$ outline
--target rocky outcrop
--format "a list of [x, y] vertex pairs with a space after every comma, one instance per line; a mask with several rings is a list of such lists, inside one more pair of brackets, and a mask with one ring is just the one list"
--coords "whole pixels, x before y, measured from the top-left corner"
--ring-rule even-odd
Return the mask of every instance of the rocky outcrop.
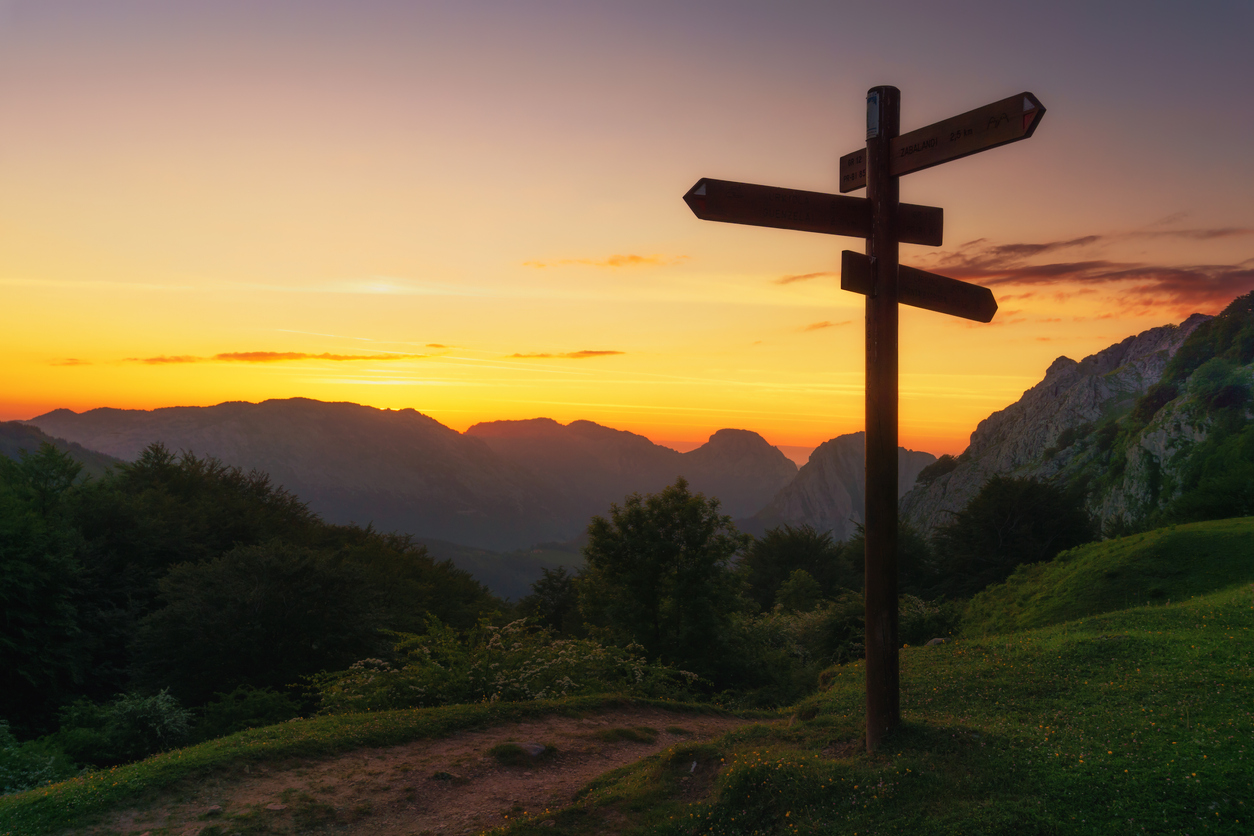
[[1047, 370], [1044, 379], [1008, 408], [994, 413], [979, 424], [958, 467], [925, 485], [917, 485], [901, 501], [902, 518], [924, 533], [950, 520], [952, 512], [961, 510], [991, 476], [1000, 474], [1049, 479], [1077, 465], [1076, 457], [1085, 454], [1083, 445], [1058, 449], [1068, 430], [1073, 434], [1086, 425], [1095, 425], [1125, 413], [1162, 375], [1170, 359], [1194, 330], [1211, 317], [1196, 313], [1181, 323], [1150, 329], [1077, 362], [1063, 356], [1056, 359]]
[[[856, 532], [856, 526], [864, 522], [865, 484], [865, 440], [863, 431], [836, 437], [820, 445], [790, 484], [778, 493], [762, 511], [740, 524], [742, 528], [756, 534], [782, 524], [798, 525], [807, 524], [820, 531], [830, 532], [835, 540], [847, 540]], [[937, 459], [931, 453], [898, 448], [899, 493], [904, 494], [914, 483], [920, 471]]]

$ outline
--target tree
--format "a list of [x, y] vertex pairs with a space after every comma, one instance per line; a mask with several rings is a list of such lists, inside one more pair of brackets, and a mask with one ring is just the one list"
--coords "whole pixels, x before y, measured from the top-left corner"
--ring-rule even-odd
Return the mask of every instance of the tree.
[[658, 494], [628, 496], [622, 506], [611, 505], [609, 518], [594, 517], [588, 529], [589, 541], [584, 550], [586, 566], [579, 584], [580, 608], [589, 624], [600, 627], [609, 638], [622, 644], [638, 643], [649, 658], [690, 670], [718, 683], [725, 682], [734, 663], [732, 617], [746, 606], [738, 593], [738, 580], [728, 567], [733, 556], [747, 545], [751, 538], [736, 531], [730, 517], [718, 514], [719, 500], [689, 493], [687, 482], [681, 478]]
[[323, 669], [342, 669], [355, 661], [387, 649], [378, 629], [383, 626], [378, 593], [369, 586], [360, 568], [334, 560], [332, 555], [277, 542], [262, 545], [239, 547], [209, 562], [176, 565], [160, 583], [160, 598], [165, 605], [142, 620], [134, 644], [137, 683], [150, 689], [166, 687], [188, 704], [199, 704], [241, 685], [281, 689]]
[[1082, 495], [1034, 479], [993, 476], [951, 523], [938, 529], [933, 538], [939, 566], [939, 590], [947, 594], [966, 597], [993, 583], [1005, 580], [1018, 565], [1052, 559], [1058, 552], [1095, 539], [1097, 535], [1094, 521], [1084, 508]]
[[542, 577], [531, 585], [532, 593], [518, 601], [519, 613], [534, 619], [542, 626], [564, 635], [572, 635], [579, 630], [578, 595], [574, 576], [568, 574], [565, 567], [559, 567], [555, 570], [543, 566]]
[[739, 569], [748, 584], [748, 594], [762, 610], [770, 610], [781, 584], [795, 571], [804, 570], [820, 585], [823, 595], [834, 596], [840, 588], [860, 588], [862, 569], [860, 561], [855, 567], [845, 559], [841, 544], [833, 541], [830, 532], [819, 532], [808, 524], [796, 527], [785, 525], [768, 530], [762, 537], [753, 541], [739, 564]]

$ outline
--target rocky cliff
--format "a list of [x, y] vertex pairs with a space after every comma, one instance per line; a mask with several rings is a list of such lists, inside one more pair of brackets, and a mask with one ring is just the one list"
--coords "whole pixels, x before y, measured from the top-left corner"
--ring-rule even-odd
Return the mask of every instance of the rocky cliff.
[[[741, 528], [756, 534], [782, 524], [798, 525], [807, 524], [820, 531], [830, 532], [835, 540], [848, 540], [864, 520], [865, 456], [864, 432], [839, 436], [819, 445], [794, 480], [779, 492], [766, 507], [751, 519], [740, 523]], [[899, 493], [904, 493], [912, 487], [920, 471], [937, 459], [930, 453], [898, 448]]]
[[[953, 470], [909, 491], [901, 501], [902, 518], [925, 533], [950, 519], [950, 512], [961, 510], [992, 475], [1001, 474], [1045, 479], [1066, 478], [1092, 461], [1095, 445], [1073, 443], [1101, 425], [1112, 426], [1163, 374], [1170, 359], [1193, 332], [1211, 317], [1196, 313], [1181, 323], [1150, 329], [1077, 362], [1064, 356], [1054, 360], [1041, 382], [1027, 391], [1017, 402], [983, 420], [971, 436], [971, 443]], [[1126, 499], [1095, 497], [1095, 509], [1105, 519], [1126, 505]], [[1179, 432], [1187, 435], [1196, 431], [1179, 427], [1173, 430], [1163, 426], [1159, 443], [1166, 449]]]

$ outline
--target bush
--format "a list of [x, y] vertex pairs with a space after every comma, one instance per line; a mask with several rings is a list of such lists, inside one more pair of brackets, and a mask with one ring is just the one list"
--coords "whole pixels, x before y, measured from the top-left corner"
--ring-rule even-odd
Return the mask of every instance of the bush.
[[612, 692], [659, 698], [688, 697], [687, 688], [698, 678], [693, 674], [646, 661], [637, 645], [626, 648], [608, 647], [590, 639], [554, 639], [551, 633], [529, 626], [524, 618], [498, 628], [484, 622], [462, 636], [431, 615], [426, 636], [401, 634], [394, 651], [402, 658], [398, 666], [377, 658], [358, 661], [346, 670], [310, 677], [324, 712], [336, 713], [434, 706], [491, 701], [520, 701]]
[[99, 706], [87, 700], [78, 700], [61, 711], [61, 730], [48, 738], [77, 762], [98, 766], [110, 766], [133, 761], [186, 744], [190, 739], [190, 712], [165, 690], [155, 695], [121, 694], [109, 703]]
[[19, 792], [71, 777], [76, 771], [72, 763], [59, 748], [45, 740], [19, 743], [12, 734], [6, 721], [0, 718], [0, 795]]
[[285, 695], [268, 688], [257, 689], [243, 684], [228, 694], [217, 694], [217, 698], [202, 707], [200, 721], [195, 727], [193, 737], [200, 741], [221, 737], [251, 728], [257, 728], [284, 722], [301, 715], [301, 708], [298, 703]]

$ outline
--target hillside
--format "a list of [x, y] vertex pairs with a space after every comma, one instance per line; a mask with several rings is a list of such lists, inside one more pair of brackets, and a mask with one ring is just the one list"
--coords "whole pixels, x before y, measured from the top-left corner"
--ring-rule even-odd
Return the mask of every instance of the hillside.
[[1254, 516], [1170, 527], [1079, 547], [1062, 553], [1051, 561], [1021, 566], [1005, 583], [994, 585], [977, 594], [965, 607], [962, 630], [968, 635], [1014, 632], [1108, 612], [1139, 604], [1157, 604], [1181, 600], [1239, 584], [1254, 582]]
[[[1148, 498], [1151, 465], [1149, 460], [1131, 467], [1130, 477], [1138, 484], [1111, 485], [1104, 472], [1112, 463], [1110, 456], [1118, 420], [1128, 415], [1164, 375], [1172, 359], [1195, 334], [1203, 333], [1211, 318], [1197, 313], [1181, 323], [1150, 329], [1077, 362], [1062, 356], [1053, 362], [1041, 382], [1027, 391], [1017, 402], [981, 421], [971, 436], [971, 443], [950, 471], [914, 487], [901, 501], [902, 517], [924, 533], [950, 519], [950, 512], [960, 511], [991, 476], [1001, 474], [1070, 482], [1082, 479], [1100, 489], [1090, 496], [1090, 506], [1103, 522], [1130, 514], [1131, 497]], [[1142, 448], [1157, 466], [1171, 458], [1183, 443], [1193, 444], [1206, 431], [1181, 420], [1171, 425], [1168, 412], [1154, 429], [1116, 452], [1136, 458]], [[1148, 509], [1139, 506], [1134, 512], [1141, 515]]]
[[[0, 834], [87, 833], [97, 823], [129, 836], [157, 827], [217, 827], [219, 832], [286, 832], [293, 828], [347, 829], [361, 833], [404, 833], [411, 820], [465, 787], [467, 808], [449, 805], [449, 825], [465, 817], [496, 821], [502, 834], [703, 833], [775, 833], [1059, 834], [1248, 832], [1254, 787], [1249, 761], [1254, 730], [1253, 601], [1246, 586], [1166, 605], [1143, 606], [1055, 626], [902, 651], [903, 728], [879, 755], [862, 751], [863, 667], [857, 662], [824, 672], [822, 690], [793, 708], [786, 723], [749, 725], [710, 740], [692, 739], [703, 718], [648, 719], [649, 729], [637, 729], [619, 711], [633, 706], [593, 697], [546, 703], [499, 703], [318, 718], [257, 729], [110, 771], [89, 773], [58, 785], [0, 799]], [[565, 803], [551, 804], [567, 774], [562, 752], [578, 754], [596, 741], [631, 740], [633, 735], [669, 744], [652, 754], [641, 746], [634, 764], [606, 758], [604, 772], [568, 789]], [[557, 746], [558, 758], [493, 769], [491, 743], [537, 735]], [[445, 763], [454, 734], [472, 726], [480, 730], [465, 739], [479, 747], [450, 768]]]
[[[835, 540], [848, 540], [864, 520], [865, 452], [864, 432], [840, 435], [820, 445], [790, 483], [776, 494], [767, 505], [750, 519], [737, 522], [741, 529], [757, 535], [781, 524], [809, 525], [821, 532], [830, 532]], [[898, 473], [899, 495], [903, 495], [912, 488], [919, 473], [937, 459], [930, 453], [898, 448]]]
[[57, 449], [67, 454], [83, 467], [82, 476], [98, 477], [114, 466], [120, 463], [120, 459], [86, 448], [79, 444], [48, 435], [35, 426], [22, 422], [0, 422], [0, 455], [17, 460], [23, 453], [34, 454], [43, 443], [48, 443]]

